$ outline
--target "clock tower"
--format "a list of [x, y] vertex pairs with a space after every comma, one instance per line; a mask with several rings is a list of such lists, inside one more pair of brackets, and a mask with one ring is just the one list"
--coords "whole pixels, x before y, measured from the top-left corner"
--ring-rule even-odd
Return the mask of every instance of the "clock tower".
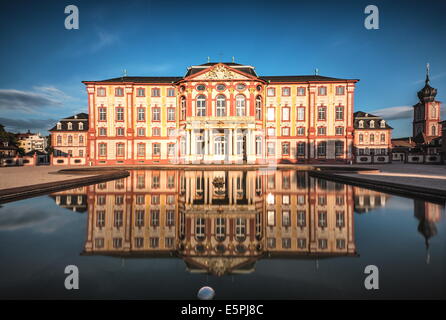
[[427, 69], [426, 76], [425, 85], [417, 94], [420, 101], [412, 107], [414, 107], [413, 122], [413, 138], [422, 133], [426, 136], [430, 136], [437, 137], [441, 135], [440, 116], [440, 111], [441, 103], [435, 99], [437, 93], [437, 89], [430, 87], [429, 70], [429, 64], [427, 64]]

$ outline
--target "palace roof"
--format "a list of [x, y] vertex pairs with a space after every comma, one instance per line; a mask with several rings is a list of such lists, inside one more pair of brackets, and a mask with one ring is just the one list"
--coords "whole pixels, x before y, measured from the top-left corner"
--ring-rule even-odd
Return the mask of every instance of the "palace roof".
[[[61, 119], [59, 122], [61, 124], [61, 128], [59, 129], [57, 128], [57, 124], [52, 128], [47, 131], [88, 131], [89, 127], [88, 126], [88, 114], [84, 113], [78, 113], [78, 114]], [[72, 122], [73, 126], [71, 130], [68, 129], [68, 122]], [[83, 123], [83, 129], [79, 130], [79, 124], [78, 126], [79, 121]]]
[[[233, 69], [252, 76], [257, 77], [261, 80], [269, 82], [339, 82], [352, 81], [356, 82], [360, 79], [348, 79], [329, 77], [317, 75], [298, 75], [276, 76], [258, 76], [253, 66], [240, 64], [232, 62], [211, 62], [203, 64], [188, 67], [187, 72], [184, 77], [178, 76], [158, 76], [154, 77], [136, 76], [125, 76], [108, 79], [98, 81], [90, 81], [92, 82], [98, 82], [103, 83], [112, 82], [151, 83], [174, 83], [218, 64], [223, 64]], [[83, 83], [91, 82], [89, 81], [83, 81]]]
[[[393, 129], [382, 117], [378, 116], [368, 113], [360, 111], [358, 111], [354, 113], [354, 128], [357, 129], [377, 129], [375, 130], [384, 129]], [[381, 128], [381, 121], [383, 121], [384, 120], [385, 122], [385, 126]], [[370, 124], [371, 121], [374, 121], [375, 124], [374, 127], [371, 127]], [[359, 124], [361, 120], [363, 122], [363, 126], [361, 127], [360, 128]]]

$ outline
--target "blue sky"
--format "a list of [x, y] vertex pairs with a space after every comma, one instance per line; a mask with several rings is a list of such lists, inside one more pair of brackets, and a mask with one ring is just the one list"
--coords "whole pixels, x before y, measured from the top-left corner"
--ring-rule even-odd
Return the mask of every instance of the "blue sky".
[[[30, 129], [44, 133], [57, 119], [87, 110], [87, 100], [83, 80], [99, 80], [122, 75], [122, 69], [128, 69], [128, 75], [182, 76], [188, 66], [207, 62], [207, 55], [214, 61], [230, 61], [234, 55], [236, 62], [254, 65], [259, 75], [294, 75], [313, 74], [316, 67], [321, 75], [336, 77], [359, 78], [355, 99], [355, 110], [377, 112], [388, 118], [394, 129], [394, 137], [411, 135], [411, 106], [417, 102], [416, 92], [423, 87], [426, 62], [431, 64], [431, 85], [438, 89], [437, 99], [444, 102], [446, 93], [446, 22], [442, 16], [446, 10], [446, 2], [442, 1], [222, 1], [19, 1], [2, 2], [0, 14], [0, 122], [12, 131]], [[364, 28], [364, 8], [369, 4], [377, 5], [380, 15], [380, 30], [368, 30]], [[76, 4], [80, 12], [80, 30], [65, 30], [65, 5]]]

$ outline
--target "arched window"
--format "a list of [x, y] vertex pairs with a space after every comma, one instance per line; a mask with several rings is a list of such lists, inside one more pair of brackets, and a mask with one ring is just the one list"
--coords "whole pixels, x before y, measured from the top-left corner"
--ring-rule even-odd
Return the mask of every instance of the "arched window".
[[436, 134], [436, 127], [434, 126], [432, 126], [431, 130], [432, 136], [435, 136]]
[[224, 155], [225, 153], [226, 144], [226, 140], [224, 136], [220, 136], [216, 137], [214, 142], [215, 150], [215, 155]]
[[434, 106], [432, 106], [431, 111], [431, 117], [434, 118], [435, 118], [437, 114], [436, 107]]
[[364, 122], [365, 121], [361, 120], [359, 122], [359, 128], [364, 128]]
[[381, 128], [385, 128], [386, 126], [386, 121], [385, 120], [381, 120]]
[[181, 116], [181, 120], [185, 120], [186, 118], [186, 99], [183, 95], [180, 99]]
[[246, 101], [245, 96], [241, 95], [237, 95], [236, 98], [236, 115], [239, 116], [245, 116], [246, 114]]
[[262, 100], [261, 96], [257, 96], [256, 99], [256, 120], [261, 120], [262, 118]]
[[68, 122], [68, 130], [72, 130], [72, 123], [70, 122]]
[[197, 110], [196, 115], [199, 116], [206, 116], [206, 96], [202, 95], [199, 95], [197, 98], [196, 102], [197, 104]]
[[61, 130], [61, 124], [59, 121], [57, 124], [57, 130]]
[[83, 123], [81, 122], [79, 122], [78, 127], [79, 130], [83, 130]]
[[370, 122], [370, 128], [374, 128], [375, 126], [375, 122], [376, 121], [372, 120]]
[[226, 97], [223, 95], [218, 95], [216, 98], [216, 116], [226, 116]]

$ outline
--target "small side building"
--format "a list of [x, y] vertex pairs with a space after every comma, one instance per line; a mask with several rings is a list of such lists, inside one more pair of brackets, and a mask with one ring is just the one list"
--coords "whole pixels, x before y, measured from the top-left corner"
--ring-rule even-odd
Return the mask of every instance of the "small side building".
[[385, 120], [381, 117], [360, 111], [354, 113], [354, 157], [356, 163], [388, 163], [391, 161], [392, 133], [393, 128], [389, 126]]
[[88, 118], [88, 114], [84, 113], [81, 113], [62, 119], [51, 129], [49, 131], [51, 134], [51, 145], [53, 150], [50, 162], [53, 165], [86, 165], [87, 151], [87, 136], [89, 125]]

